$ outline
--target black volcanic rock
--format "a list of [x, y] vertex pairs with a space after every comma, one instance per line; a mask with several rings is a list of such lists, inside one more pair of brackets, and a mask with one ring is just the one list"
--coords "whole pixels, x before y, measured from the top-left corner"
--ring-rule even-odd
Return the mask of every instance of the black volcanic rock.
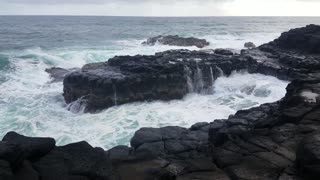
[[309, 53], [320, 53], [320, 26], [311, 24], [306, 27], [293, 29], [287, 32], [282, 33], [282, 34], [279, 38], [274, 41], [274, 44], [282, 48], [286, 48]]
[[297, 154], [297, 161], [298, 167], [302, 174], [306, 175], [309, 179], [318, 179], [320, 174], [320, 133], [318, 132], [309, 136], [308, 136], [299, 144]]
[[84, 142], [81, 142], [72, 144], [60, 147], [57, 147], [49, 153], [34, 164], [35, 169], [40, 175], [42, 179], [50, 179], [62, 177], [75, 176], [82, 176], [87, 177], [91, 179], [109, 179], [112, 170], [111, 163], [103, 150], [99, 148], [95, 148], [91, 147], [88, 143]]
[[22, 165], [14, 172], [14, 179], [21, 180], [19, 179], [23, 180], [21, 179], [28, 180], [39, 180], [39, 175], [37, 171], [33, 168], [32, 163], [28, 161], [24, 161]]
[[93, 112], [113, 106], [137, 101], [181, 99], [186, 94], [192, 92], [204, 93], [209, 91], [215, 79], [223, 74], [230, 75], [232, 71], [242, 69], [248, 69], [249, 64], [253, 64], [256, 62], [237, 56], [226, 56], [197, 51], [179, 50], [174, 51], [167, 51], [156, 54], [152, 56], [120, 56], [109, 59], [108, 62], [85, 65], [81, 70], [72, 72], [65, 77], [64, 82], [64, 97], [67, 103], [71, 103], [80, 99], [87, 104], [85, 111]]
[[38, 158], [46, 154], [52, 150], [55, 146], [55, 140], [52, 138], [32, 138], [21, 135], [14, 132], [8, 132], [4, 137], [2, 141], [9, 142], [9, 143], [18, 145], [22, 150], [25, 154], [25, 157], [31, 159]]
[[0, 160], [0, 179], [5, 180], [12, 180], [14, 177], [12, 170], [9, 163], [6, 161]]
[[200, 39], [192, 37], [187, 38], [181, 37], [177, 35], [170, 35], [166, 36], [158, 36], [147, 39], [148, 40], [142, 43], [144, 45], [148, 45], [152, 46], [158, 43], [165, 45], [178, 46], [185, 46], [183, 47], [191, 46], [195, 46], [199, 48], [202, 48], [207, 46], [211, 43], [208, 42], [204, 39]]
[[3, 160], [9, 163], [12, 168], [15, 169], [20, 166], [25, 158], [23, 149], [19, 146], [18, 145], [3, 141], [1, 141], [0, 144], [0, 160]]
[[195, 154], [199, 151], [201, 151], [201, 147], [206, 144], [208, 137], [208, 133], [205, 131], [191, 131], [187, 129], [179, 127], [166, 127], [162, 128], [143, 128], [137, 131], [134, 136], [131, 140], [131, 145], [135, 150], [135, 154], [140, 155], [146, 156], [148, 154], [151, 156], [163, 156], [172, 155], [181, 157], [188, 156], [193, 153]]

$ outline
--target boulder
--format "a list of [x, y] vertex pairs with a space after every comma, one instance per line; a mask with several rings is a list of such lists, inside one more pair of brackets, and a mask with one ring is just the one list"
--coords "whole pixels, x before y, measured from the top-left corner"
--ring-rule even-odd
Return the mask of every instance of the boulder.
[[25, 157], [29, 159], [37, 159], [45, 155], [51, 151], [55, 146], [55, 140], [52, 138], [37, 138], [27, 137], [19, 134], [15, 132], [8, 132], [4, 137], [2, 141], [17, 145], [21, 148], [24, 153]]
[[204, 39], [200, 39], [192, 37], [185, 38], [177, 35], [170, 35], [166, 36], [158, 36], [146, 39], [148, 40], [141, 43], [144, 45], [148, 45], [152, 46], [158, 43], [165, 45], [178, 46], [185, 46], [183, 47], [191, 46], [195, 46], [199, 48], [202, 48], [207, 46], [211, 43], [208, 42]]
[[62, 177], [75, 176], [84, 176], [90, 179], [110, 179], [112, 170], [111, 162], [103, 150], [99, 148], [94, 148], [85, 142], [79, 142], [60, 147], [56, 147], [55, 149], [51, 151], [34, 164], [35, 168], [42, 178], [43, 179], [50, 179]]
[[256, 48], [256, 45], [252, 42], [246, 42], [244, 45], [245, 48], [251, 49]]
[[142, 128], [136, 132], [131, 140], [131, 146], [135, 149], [134, 154], [138, 156], [144, 156], [148, 155], [151, 157], [155, 156], [160, 157], [169, 155], [173, 155], [176, 157], [180, 157], [182, 158], [191, 154], [195, 155], [200, 151], [202, 147], [206, 145], [208, 137], [207, 132], [199, 130], [189, 130], [184, 128], [178, 127], [165, 127], [163, 128]]

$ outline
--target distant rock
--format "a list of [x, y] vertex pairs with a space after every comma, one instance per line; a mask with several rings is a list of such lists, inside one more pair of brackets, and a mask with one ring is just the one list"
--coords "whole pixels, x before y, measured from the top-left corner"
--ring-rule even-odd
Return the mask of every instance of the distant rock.
[[244, 47], [249, 49], [256, 48], [256, 45], [252, 42], [246, 42], [244, 45]]
[[186, 47], [191, 46], [195, 46], [199, 48], [202, 48], [208, 46], [210, 43], [204, 39], [200, 39], [192, 37], [185, 38], [177, 35], [170, 35], [166, 36], [158, 36], [147, 39], [148, 40], [142, 43], [144, 45], [148, 45], [152, 46], [158, 43], [165, 45], [176, 46], [182, 46]]

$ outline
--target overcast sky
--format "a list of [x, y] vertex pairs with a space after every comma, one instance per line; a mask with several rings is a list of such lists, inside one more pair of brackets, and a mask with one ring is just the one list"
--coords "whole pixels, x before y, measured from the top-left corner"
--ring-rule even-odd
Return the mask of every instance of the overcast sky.
[[102, 15], [125, 16], [224, 16], [306, 16], [320, 16], [320, 0], [0, 0], [0, 14], [3, 15]]

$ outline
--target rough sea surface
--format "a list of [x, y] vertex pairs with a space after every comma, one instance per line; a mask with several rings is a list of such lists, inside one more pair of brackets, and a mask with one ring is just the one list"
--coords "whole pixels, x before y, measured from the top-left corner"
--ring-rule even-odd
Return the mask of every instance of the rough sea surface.
[[[62, 83], [50, 83], [50, 76], [43, 70], [55, 66], [65, 68], [80, 67], [87, 63], [106, 61], [116, 55], [154, 54], [156, 52], [172, 49], [182, 49], [178, 47], [158, 45], [151, 47], [140, 45], [148, 37], [159, 35], [169, 35], [191, 36], [207, 39], [211, 44], [208, 48], [232, 48], [239, 51], [247, 41], [251, 41], [258, 45], [268, 42], [276, 38], [284, 31], [309, 24], [320, 24], [320, 18], [274, 17], [214, 17], [192, 18], [158, 18], [136, 17], [72, 17], [0, 16], [0, 138], [9, 131], [15, 131], [30, 136], [48, 136], [55, 137], [59, 145], [85, 140], [94, 146], [100, 146], [107, 149], [113, 146], [121, 144], [127, 144], [135, 131], [142, 127], [161, 127], [171, 125], [188, 127], [197, 122], [208, 122], [218, 119], [226, 118], [238, 110], [260, 105], [260, 104], [280, 100], [285, 94], [285, 88], [288, 83], [269, 76], [257, 74], [235, 73], [229, 77], [221, 77], [215, 82], [212, 95], [189, 94], [182, 100], [176, 100], [168, 102], [145, 102], [135, 103], [114, 107], [97, 114], [89, 114], [73, 113], [68, 110], [62, 96]], [[187, 48], [197, 50], [195, 46]]]

